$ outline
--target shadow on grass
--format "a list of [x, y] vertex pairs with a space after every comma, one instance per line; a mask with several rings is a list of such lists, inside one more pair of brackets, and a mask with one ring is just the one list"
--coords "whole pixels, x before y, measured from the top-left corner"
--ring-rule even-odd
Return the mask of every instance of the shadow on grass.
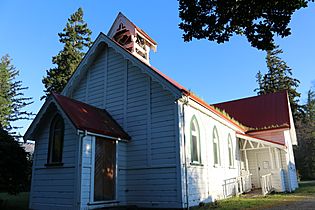
[[27, 210], [28, 208], [29, 197], [29, 193], [27, 192], [22, 192], [15, 196], [16, 195], [10, 195], [6, 193], [0, 193], [0, 209], [3, 210]]

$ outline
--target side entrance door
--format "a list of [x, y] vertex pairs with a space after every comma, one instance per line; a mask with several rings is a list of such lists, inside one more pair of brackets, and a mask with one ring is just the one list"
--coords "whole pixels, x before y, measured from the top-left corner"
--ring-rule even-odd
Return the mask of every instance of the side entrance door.
[[262, 152], [258, 152], [256, 153], [257, 163], [257, 172], [258, 187], [261, 187], [261, 182], [260, 184], [261, 176], [262, 176], [267, 174], [271, 172], [271, 166], [270, 159], [268, 151], [264, 151]]
[[116, 142], [112, 140], [107, 139], [98, 137], [96, 137], [95, 148], [95, 155], [94, 178], [94, 201], [102, 201], [115, 200], [116, 186]]

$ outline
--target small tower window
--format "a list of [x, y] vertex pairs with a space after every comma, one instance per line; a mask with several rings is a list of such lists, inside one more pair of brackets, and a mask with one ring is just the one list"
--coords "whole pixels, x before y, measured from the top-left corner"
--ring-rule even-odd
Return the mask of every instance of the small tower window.
[[58, 114], [53, 118], [50, 129], [49, 145], [48, 156], [48, 161], [47, 159], [48, 164], [55, 163], [61, 163], [62, 161], [63, 144], [64, 140], [64, 122], [62, 117]]

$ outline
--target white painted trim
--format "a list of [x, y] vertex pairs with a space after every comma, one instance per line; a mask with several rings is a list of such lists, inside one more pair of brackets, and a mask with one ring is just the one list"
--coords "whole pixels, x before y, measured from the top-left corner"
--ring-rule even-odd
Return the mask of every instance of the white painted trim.
[[186, 122], [185, 115], [185, 105], [187, 102], [187, 100], [177, 100], [178, 106], [178, 114], [180, 129], [180, 152], [179, 150], [180, 156], [181, 180], [182, 194], [181, 199], [182, 197], [182, 208], [189, 208], [189, 203], [188, 174], [187, 164], [189, 160], [188, 161], [187, 150], [186, 136], [185, 123]]
[[118, 199], [118, 187], [119, 185], [118, 180], [119, 182], [118, 177], [118, 160], [119, 154], [118, 156], [119, 150], [118, 140], [116, 140], [115, 143], [115, 150], [116, 148], [115, 154], [116, 152], [115, 157], [116, 166], [115, 168], [116, 172], [115, 170], [115, 197], [113, 201], [117, 201]]
[[177, 173], [176, 179], [177, 185], [176, 185], [178, 190], [176, 191], [177, 193], [177, 198], [180, 203], [181, 203], [181, 207], [183, 205], [182, 202], [182, 187], [181, 165], [181, 156], [180, 152], [181, 146], [180, 127], [180, 118], [178, 101], [175, 102], [174, 111], [174, 115], [175, 117], [174, 122], [175, 137], [176, 141], [175, 145], [176, 157], [175, 155], [176, 163], [176, 175]]
[[274, 158], [272, 157], [273, 155], [272, 154], [271, 147], [268, 148], [269, 154], [271, 165], [271, 169], [272, 171], [275, 167], [274, 166]]
[[[36, 155], [37, 157], [37, 150], [35, 149], [33, 155], [33, 159], [32, 172], [31, 183], [30, 190], [29, 201], [29, 205], [28, 205], [31, 210], [32, 208], [32, 196], [34, 188], [35, 171], [36, 162], [37, 158]], [[36, 149], [36, 141], [35, 143], [35, 147]]]
[[152, 80], [157, 81], [165, 89], [169, 91], [177, 98], [182, 96], [182, 91], [168, 81], [144, 62], [140, 60], [136, 57], [124, 49], [104, 34], [100, 33], [80, 63], [65, 87], [61, 94], [67, 96], [71, 91], [74, 87], [74, 85], [83, 73], [88, 70], [89, 64], [90, 66], [98, 50], [101, 43], [103, 43], [110, 47], [118, 53], [122, 55], [125, 59], [129, 60], [132, 64], [138, 67], [144, 73], [150, 76]]
[[237, 131], [243, 133], [243, 130], [242, 130], [236, 126], [226, 119], [225, 119], [212, 111], [209, 110], [193, 100], [194, 99], [189, 98], [188, 101], [188, 105], [199, 111], [204, 114], [213, 119], [221, 123], [231, 129], [235, 131]]
[[31, 139], [35, 141], [35, 138], [31, 138], [30, 135], [33, 134], [40, 122], [42, 118], [46, 112], [49, 106], [53, 103], [56, 107], [63, 119], [68, 121], [70, 126], [72, 127], [72, 129], [76, 130], [76, 128], [75, 126], [65, 113], [59, 104], [53, 96], [51, 95], [45, 102], [40, 109], [38, 113], [25, 133], [23, 137], [24, 141]]
[[74, 192], [75, 196], [74, 202], [75, 200], [74, 206], [79, 206], [77, 207], [81, 208], [81, 190], [82, 180], [81, 182], [82, 174], [82, 152], [84, 133], [83, 135], [78, 133], [77, 132], [78, 137], [78, 141], [76, 159], [77, 162], [76, 167], [76, 181], [75, 194]]
[[[248, 140], [252, 147], [253, 147], [252, 143], [250, 142], [253, 142], [263, 144], [267, 146], [269, 146], [285, 150], [286, 148], [286, 147], [281, 145], [270, 142], [264, 141], [260, 139], [254, 138], [256, 137], [251, 137], [240, 134], [237, 133], [236, 136], [237, 137], [241, 139]], [[244, 148], [242, 149], [240, 150], [242, 150], [246, 149]], [[259, 148], [257, 149], [261, 149], [263, 148]]]
[[118, 158], [118, 140], [115, 141], [115, 150], [116, 148], [115, 154], [116, 158], [115, 163], [116, 161], [115, 170], [116, 170], [115, 175], [115, 196], [114, 200], [98, 201], [94, 201], [94, 185], [95, 167], [95, 158], [96, 142], [96, 138], [94, 135], [91, 140], [92, 140], [92, 148], [91, 152], [92, 158], [91, 172], [90, 187], [91, 185], [90, 192], [90, 200], [88, 204], [89, 205], [94, 205], [110, 203], [115, 203], [119, 202], [118, 199]]
[[91, 136], [91, 168], [90, 185], [90, 198], [89, 203], [93, 203], [94, 201], [94, 182], [95, 166], [95, 156], [96, 138], [95, 136]]

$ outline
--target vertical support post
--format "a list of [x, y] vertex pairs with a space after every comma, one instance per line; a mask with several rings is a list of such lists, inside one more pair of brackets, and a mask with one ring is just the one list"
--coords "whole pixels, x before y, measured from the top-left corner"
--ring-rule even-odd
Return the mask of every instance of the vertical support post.
[[247, 152], [245, 148], [244, 152], [245, 162], [245, 167], [246, 171], [249, 171], [248, 163]]
[[272, 157], [272, 154], [271, 147], [267, 148], [269, 149], [269, 154], [270, 158], [271, 168], [273, 171], [274, 167], [274, 161]]

